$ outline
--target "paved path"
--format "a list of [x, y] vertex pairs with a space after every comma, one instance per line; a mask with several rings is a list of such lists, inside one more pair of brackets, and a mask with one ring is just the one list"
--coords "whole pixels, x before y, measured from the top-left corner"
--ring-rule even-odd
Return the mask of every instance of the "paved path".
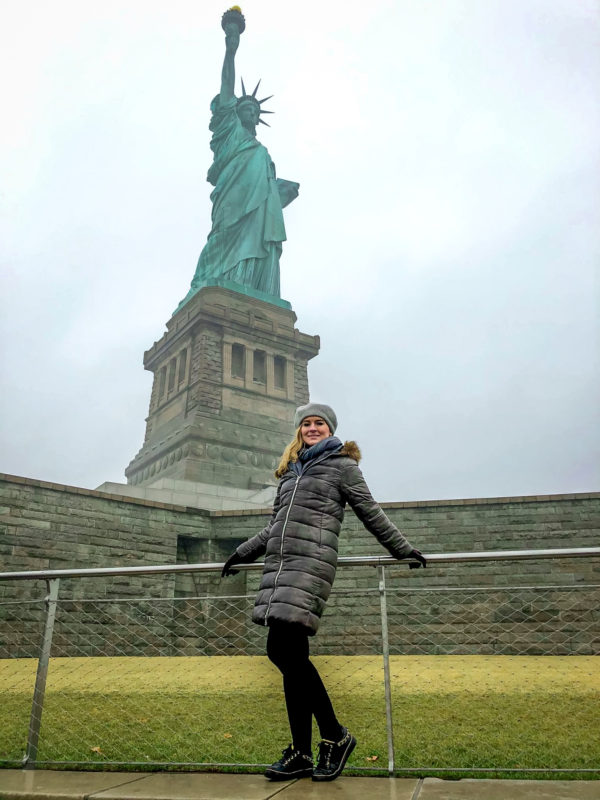
[[473, 780], [446, 781], [433, 778], [409, 779], [342, 777], [332, 783], [315, 783], [307, 779], [283, 783], [272, 783], [261, 776], [232, 774], [207, 774], [76, 772], [45, 770], [0, 770], [0, 800], [268, 800], [275, 797], [279, 800], [411, 800], [600, 800], [600, 781], [525, 781]]

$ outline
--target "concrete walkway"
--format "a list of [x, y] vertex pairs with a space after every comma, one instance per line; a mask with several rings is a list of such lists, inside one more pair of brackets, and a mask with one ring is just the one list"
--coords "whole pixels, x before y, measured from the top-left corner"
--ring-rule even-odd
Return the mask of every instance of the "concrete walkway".
[[434, 778], [420, 779], [398, 779], [367, 777], [342, 777], [331, 783], [315, 783], [307, 779], [276, 784], [256, 775], [189, 773], [185, 774], [163, 773], [74, 772], [47, 770], [0, 770], [0, 800], [268, 800], [275, 797], [279, 800], [367, 800], [374, 798], [378, 800], [600, 800], [600, 781], [530, 781], [470, 780], [447, 781]]

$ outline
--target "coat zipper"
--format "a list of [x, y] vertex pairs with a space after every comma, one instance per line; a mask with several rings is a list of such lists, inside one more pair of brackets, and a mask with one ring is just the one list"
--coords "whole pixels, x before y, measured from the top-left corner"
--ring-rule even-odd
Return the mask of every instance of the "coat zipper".
[[279, 577], [282, 570], [283, 562], [283, 551], [285, 532], [298, 485], [301, 476], [298, 474], [288, 509], [285, 520], [281, 536], [280, 555], [280, 563], [274, 582], [273, 590], [269, 599], [264, 619], [264, 625], [267, 626], [267, 620], [274, 594], [276, 590]]

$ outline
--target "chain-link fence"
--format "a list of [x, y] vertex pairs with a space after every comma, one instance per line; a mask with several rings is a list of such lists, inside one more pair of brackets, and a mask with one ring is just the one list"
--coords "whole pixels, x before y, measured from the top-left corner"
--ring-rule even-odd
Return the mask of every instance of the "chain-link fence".
[[[257, 768], [275, 759], [289, 738], [279, 672], [265, 658], [266, 629], [250, 622], [259, 565], [247, 565], [232, 583], [218, 580], [220, 564], [177, 567], [61, 571], [0, 576], [0, 766], [110, 766], [121, 765]], [[450, 771], [593, 771], [600, 768], [599, 716], [600, 586], [590, 581], [552, 585], [427, 586], [390, 558], [341, 559], [343, 569], [361, 576], [352, 589], [344, 579], [331, 597], [317, 637], [311, 640], [311, 651], [341, 719], [359, 740], [349, 769], [394, 772], [416, 770], [434, 774]], [[587, 557], [600, 566], [600, 547], [566, 551], [521, 551], [517, 554], [463, 554], [453, 562], [484, 559]], [[174, 573], [186, 573], [187, 586], [174, 580]], [[433, 556], [427, 573], [446, 557]]]

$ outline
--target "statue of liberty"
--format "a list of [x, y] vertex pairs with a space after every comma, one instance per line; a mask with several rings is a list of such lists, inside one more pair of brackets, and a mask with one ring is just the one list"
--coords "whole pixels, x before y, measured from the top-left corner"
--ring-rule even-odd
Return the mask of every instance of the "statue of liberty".
[[205, 246], [201, 253], [189, 292], [179, 305], [179, 310], [201, 287], [215, 285], [280, 298], [279, 260], [286, 237], [282, 209], [297, 197], [300, 184], [276, 178], [275, 167], [266, 148], [256, 139], [256, 126], [263, 122], [261, 115], [269, 112], [260, 107], [269, 97], [259, 100], [256, 96], [260, 82], [251, 94], [247, 94], [242, 80], [242, 97], [235, 98], [235, 56], [246, 21], [237, 6], [223, 14], [222, 25], [225, 32], [226, 51], [222, 71], [220, 92], [210, 104], [212, 115], [209, 128], [212, 133], [210, 146], [215, 156], [206, 179], [215, 187], [211, 194], [212, 208], [212, 227]]

